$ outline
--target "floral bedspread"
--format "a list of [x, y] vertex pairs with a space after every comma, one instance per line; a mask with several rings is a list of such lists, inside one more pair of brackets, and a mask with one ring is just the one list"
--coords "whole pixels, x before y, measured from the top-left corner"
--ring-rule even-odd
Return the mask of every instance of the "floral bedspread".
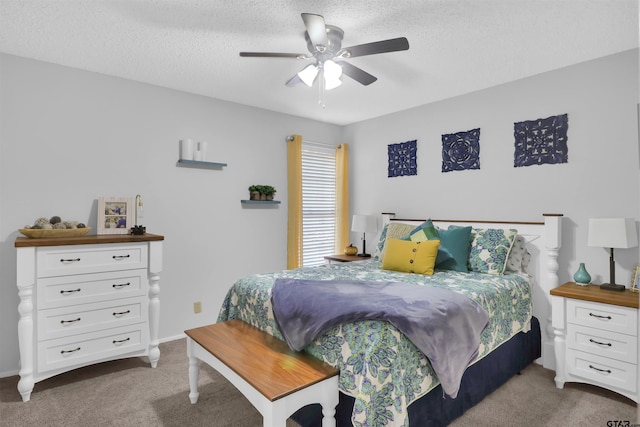
[[[380, 262], [374, 259], [363, 261], [335, 264], [249, 276], [236, 282], [228, 292], [218, 317], [218, 321], [240, 319], [276, 337], [284, 340], [274, 320], [270, 298], [272, 284], [275, 279], [283, 277], [319, 280], [349, 280], [394, 281], [444, 288], [460, 293], [481, 304], [491, 317], [489, 323], [482, 333], [478, 360], [519, 332], [528, 330], [532, 313], [531, 285], [528, 278], [519, 274], [498, 276], [472, 272], [438, 271], [432, 276], [394, 272], [380, 269]], [[390, 323], [379, 321], [361, 321], [339, 325], [327, 331], [306, 347], [305, 351], [339, 369], [340, 373], [339, 386], [343, 393], [355, 398], [352, 420], [353, 426], [408, 426], [407, 406], [437, 386], [439, 382], [427, 358], [402, 334]]]

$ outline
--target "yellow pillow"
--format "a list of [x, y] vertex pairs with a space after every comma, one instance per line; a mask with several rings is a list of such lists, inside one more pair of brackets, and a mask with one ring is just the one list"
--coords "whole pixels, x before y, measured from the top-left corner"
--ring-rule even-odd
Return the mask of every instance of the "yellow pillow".
[[435, 262], [440, 242], [439, 240], [428, 240], [420, 242], [415, 242], [390, 238], [386, 240], [385, 251], [382, 263], [381, 269], [428, 275], [433, 275]]

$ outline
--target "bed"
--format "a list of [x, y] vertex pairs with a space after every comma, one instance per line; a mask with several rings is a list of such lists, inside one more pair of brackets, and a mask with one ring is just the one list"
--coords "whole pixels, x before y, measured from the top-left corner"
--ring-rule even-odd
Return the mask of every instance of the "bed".
[[[463, 295], [485, 310], [489, 319], [479, 332], [477, 350], [454, 392], [445, 391], [434, 369], [435, 364], [411, 340], [389, 321], [372, 319], [351, 321], [333, 325], [322, 331], [304, 346], [306, 352], [340, 369], [340, 402], [336, 410], [337, 426], [432, 426], [448, 424], [533, 361], [553, 369], [553, 334], [550, 324], [549, 290], [558, 285], [558, 257], [562, 214], [545, 214], [540, 222], [451, 221], [395, 219], [393, 214], [382, 214], [383, 226], [372, 259], [254, 275], [239, 280], [229, 289], [217, 321], [240, 319], [283, 340], [289, 340], [274, 316], [273, 288], [285, 281], [302, 284], [320, 281], [354, 283], [384, 282], [417, 285]], [[390, 261], [397, 252], [434, 246], [427, 240], [438, 240], [441, 244], [431, 256], [437, 260], [432, 274], [411, 273], [418, 266], [412, 263], [408, 272], [403, 265], [398, 267]], [[304, 427], [321, 425], [320, 409], [312, 405], [297, 412], [293, 418]], [[461, 249], [460, 240], [466, 239], [467, 252]]]

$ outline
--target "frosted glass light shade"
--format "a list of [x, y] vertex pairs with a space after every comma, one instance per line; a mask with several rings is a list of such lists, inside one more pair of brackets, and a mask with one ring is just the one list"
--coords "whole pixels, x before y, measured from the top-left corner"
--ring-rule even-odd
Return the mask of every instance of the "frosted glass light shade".
[[329, 79], [325, 77], [325, 88], [326, 90], [330, 90], [335, 88], [341, 85], [342, 83], [340, 79]]
[[314, 64], [310, 64], [298, 73], [299, 78], [308, 86], [311, 87], [317, 76], [319, 71], [318, 67]]
[[325, 89], [330, 90], [339, 86], [342, 84], [340, 78], [342, 74], [342, 67], [338, 64], [331, 60], [326, 60], [323, 65], [325, 82]]
[[638, 242], [635, 223], [634, 219], [628, 218], [590, 218], [588, 232], [588, 246], [593, 247], [616, 248], [630, 248], [638, 246]]

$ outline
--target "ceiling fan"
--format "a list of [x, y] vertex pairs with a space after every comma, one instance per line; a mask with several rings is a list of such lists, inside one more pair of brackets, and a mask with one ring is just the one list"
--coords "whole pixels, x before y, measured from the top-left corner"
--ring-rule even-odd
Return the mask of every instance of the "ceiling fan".
[[343, 30], [333, 25], [326, 25], [324, 19], [321, 15], [306, 13], [301, 14], [306, 29], [305, 37], [309, 54], [267, 52], [240, 52], [240, 57], [290, 58], [314, 61], [286, 82], [286, 86], [293, 86], [300, 83], [304, 83], [311, 87], [316, 79], [320, 76], [319, 86], [321, 95], [324, 89], [330, 90], [342, 84], [340, 77], [344, 74], [366, 86], [376, 81], [376, 77], [353, 65], [343, 60], [350, 58], [397, 51], [408, 50], [410, 45], [405, 37], [391, 39], [342, 48]]

